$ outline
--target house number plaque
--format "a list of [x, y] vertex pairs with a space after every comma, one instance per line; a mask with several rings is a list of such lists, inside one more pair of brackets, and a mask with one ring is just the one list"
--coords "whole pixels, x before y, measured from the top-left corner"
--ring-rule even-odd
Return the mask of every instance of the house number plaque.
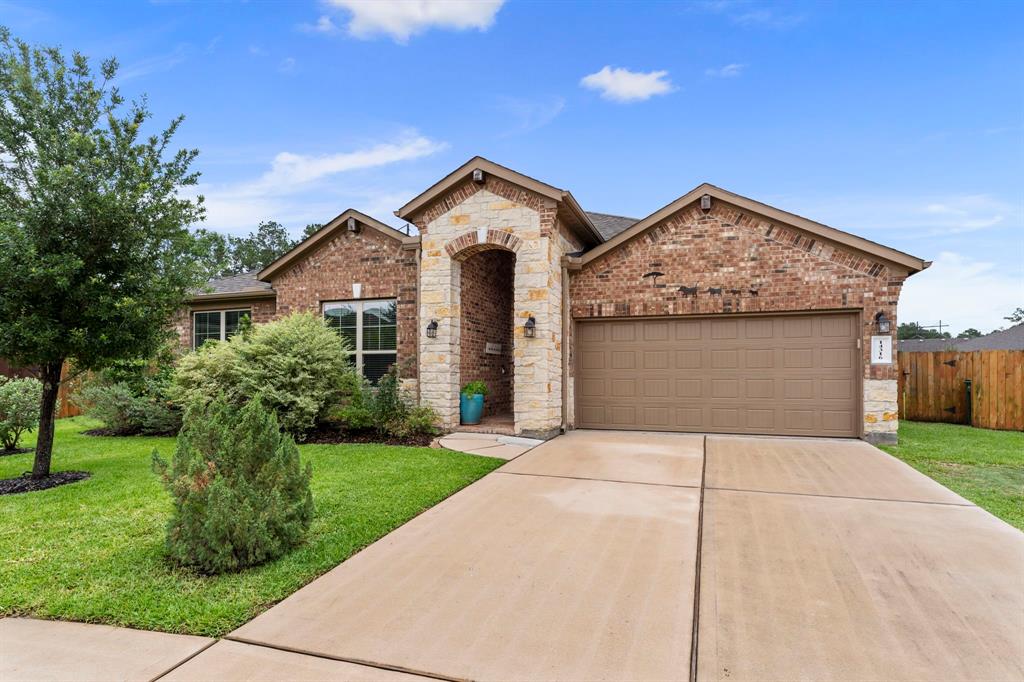
[[876, 365], [887, 365], [892, 364], [892, 336], [871, 336], [871, 364]]
[[502, 344], [498, 343], [486, 342], [485, 347], [485, 354], [500, 355], [502, 352]]

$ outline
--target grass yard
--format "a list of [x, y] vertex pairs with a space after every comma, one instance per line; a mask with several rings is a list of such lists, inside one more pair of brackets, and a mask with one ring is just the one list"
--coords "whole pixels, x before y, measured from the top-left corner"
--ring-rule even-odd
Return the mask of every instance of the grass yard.
[[[107, 438], [82, 435], [80, 431], [99, 425], [84, 418], [58, 420], [54, 452], [54, 470], [84, 470], [92, 473], [91, 479], [44, 491], [0, 496], [0, 615], [30, 615], [210, 636], [227, 633], [398, 526], [504, 463], [500, 460], [426, 448], [367, 445], [301, 445], [302, 460], [312, 462], [316, 515], [305, 544], [274, 562], [227, 576], [205, 577], [169, 565], [163, 558], [164, 529], [171, 509], [169, 498], [149, 468], [153, 448], [169, 459], [175, 443], [171, 438]], [[31, 469], [31, 453], [0, 457], [0, 479], [17, 476]]]
[[981, 429], [958, 425], [901, 421], [899, 427], [899, 445], [881, 448], [1019, 529], [1024, 530], [1024, 433]]

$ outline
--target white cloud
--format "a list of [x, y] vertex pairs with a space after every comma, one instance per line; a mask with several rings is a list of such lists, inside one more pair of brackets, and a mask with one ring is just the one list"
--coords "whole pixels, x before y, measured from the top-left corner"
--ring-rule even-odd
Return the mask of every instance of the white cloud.
[[732, 63], [719, 68], [710, 68], [705, 71], [705, 75], [710, 77], [729, 78], [738, 77], [746, 67], [746, 64], [736, 63]]
[[423, 33], [432, 28], [456, 30], [486, 30], [493, 25], [497, 13], [505, 0], [327, 0], [327, 4], [347, 11], [351, 14], [347, 29], [350, 35], [359, 38], [371, 38], [381, 34], [391, 36], [396, 42], [405, 43], [411, 36]]
[[803, 22], [805, 18], [803, 15], [784, 12], [780, 12], [777, 7], [770, 7], [754, 0], [704, 0], [691, 3], [689, 7], [696, 10], [724, 16], [737, 25], [749, 28], [760, 28], [785, 29], [793, 27]]
[[185, 61], [191, 51], [191, 46], [187, 44], [180, 44], [171, 52], [137, 61], [126, 65], [119, 70], [115, 79], [115, 84], [120, 85], [127, 81], [157, 73], [167, 72]]
[[540, 128], [550, 123], [564, 110], [566, 102], [564, 98], [558, 97], [531, 99], [506, 96], [498, 96], [497, 101], [497, 109], [511, 117], [514, 121], [514, 126], [504, 132], [502, 136], [527, 133]]
[[[395, 140], [352, 151], [316, 156], [282, 152], [274, 157], [268, 170], [256, 178], [234, 183], [207, 184], [196, 188], [196, 194], [204, 195], [207, 214], [206, 225], [213, 229], [229, 232], [249, 230], [261, 220], [275, 219], [289, 226], [302, 226], [309, 222], [320, 222], [334, 216], [350, 205], [366, 210], [378, 211], [385, 205], [393, 209], [413, 195], [393, 191], [383, 191], [376, 188], [358, 189], [350, 183], [335, 182], [337, 175], [375, 169], [428, 156], [446, 148], [447, 144], [432, 140], [413, 131], [406, 131]], [[386, 203], [396, 197], [403, 199], [397, 203]]]
[[287, 57], [279, 63], [277, 70], [281, 73], [288, 74], [294, 72], [296, 67], [297, 63], [296, 59], [292, 57]]
[[668, 71], [635, 72], [624, 68], [614, 68], [607, 65], [599, 71], [583, 77], [580, 82], [583, 87], [599, 91], [604, 99], [622, 102], [639, 101], [646, 100], [653, 96], [667, 94], [675, 89], [668, 77]]
[[950, 324], [953, 335], [971, 327], [987, 332], [1010, 324], [1002, 318], [1018, 307], [1024, 305], [1024, 270], [1018, 265], [1015, 271], [1001, 271], [992, 263], [976, 260], [951, 252], [942, 252], [928, 269], [909, 278], [904, 285], [899, 302], [898, 317], [900, 322], [919, 322], [926, 325], [934, 325], [941, 319], [944, 324]]
[[314, 33], [333, 34], [339, 31], [338, 27], [329, 16], [325, 15], [320, 16], [315, 24], [301, 24], [300, 27], [303, 31]]

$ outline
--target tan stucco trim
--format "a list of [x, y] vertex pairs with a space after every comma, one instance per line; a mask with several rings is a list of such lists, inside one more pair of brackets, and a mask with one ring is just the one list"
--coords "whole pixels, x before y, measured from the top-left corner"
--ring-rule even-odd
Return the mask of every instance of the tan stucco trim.
[[564, 204], [583, 228], [580, 235], [595, 244], [602, 240], [599, 232], [570, 192], [553, 186], [517, 172], [479, 156], [475, 156], [471, 159], [411, 200], [395, 212], [395, 216], [411, 222], [418, 212], [463, 181], [475, 170], [480, 170], [542, 196]]
[[350, 208], [333, 219], [318, 231], [303, 241], [291, 250], [260, 271], [257, 275], [257, 279], [265, 281], [298, 262], [304, 254], [314, 249], [328, 238], [338, 229], [344, 227], [347, 220], [351, 217], [355, 218], [362, 226], [370, 228], [405, 245], [409, 244], [414, 245], [418, 243], [420, 236], [409, 236], [359, 211]]
[[223, 302], [244, 302], [248, 300], [260, 301], [276, 298], [276, 291], [272, 290], [260, 290], [258, 291], [249, 291], [218, 293], [198, 294], [192, 297], [189, 301], [192, 305], [201, 305]]
[[928, 267], [930, 262], [857, 236], [773, 207], [728, 191], [710, 184], [704, 183], [639, 222], [613, 238], [589, 251], [579, 259], [579, 265], [583, 266], [619, 247], [707, 194], [713, 198], [762, 216], [772, 221], [779, 222], [866, 254], [872, 257], [903, 268], [911, 275]]

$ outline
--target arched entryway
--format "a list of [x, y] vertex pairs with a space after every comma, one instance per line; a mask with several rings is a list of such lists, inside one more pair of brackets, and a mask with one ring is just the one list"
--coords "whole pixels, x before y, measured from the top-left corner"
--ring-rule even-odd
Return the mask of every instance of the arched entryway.
[[513, 314], [516, 254], [503, 248], [490, 247], [459, 255], [465, 257], [460, 266], [460, 386], [479, 379], [487, 384], [488, 392], [485, 402], [484, 419], [492, 425], [513, 425], [514, 397], [514, 315]]

